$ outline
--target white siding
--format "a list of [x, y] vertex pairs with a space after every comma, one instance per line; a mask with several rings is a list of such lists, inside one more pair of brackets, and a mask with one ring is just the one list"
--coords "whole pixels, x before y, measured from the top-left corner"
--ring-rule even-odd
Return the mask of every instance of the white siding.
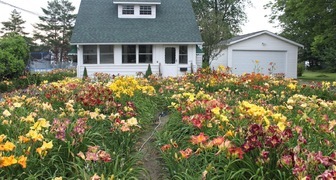
[[[258, 36], [232, 45], [229, 48], [228, 58], [229, 66], [232, 67], [232, 62], [234, 58], [232, 57], [233, 53], [233, 50], [245, 50], [270, 51], [286, 51], [286, 60], [282, 63], [285, 67], [285, 76], [291, 78], [297, 78], [297, 59], [298, 47], [294, 45], [274, 37], [266, 34], [265, 34]], [[279, 66], [283, 66], [279, 63], [278, 64]], [[262, 68], [267, 69], [267, 66]], [[251, 54], [251, 57], [253, 57], [253, 54]]]
[[216, 69], [219, 68], [217, 67], [221, 65], [227, 67], [228, 67], [228, 49], [224, 49], [211, 63], [210, 66], [212, 69]]
[[[81, 44], [78, 48], [78, 57], [77, 74], [78, 78], [83, 76], [84, 67], [86, 67], [88, 72], [88, 76], [93, 76], [94, 73], [97, 72], [107, 73], [117, 75], [117, 74], [124, 75], [136, 75], [137, 72], [141, 72], [145, 73], [148, 67], [148, 64], [122, 64], [122, 45], [114, 45], [114, 64], [83, 64], [83, 47]], [[164, 77], [171, 76], [177, 76], [186, 73], [180, 71], [181, 66], [183, 68], [187, 67], [189, 72], [191, 72], [191, 63], [193, 66], [194, 73], [197, 69], [196, 54], [196, 45], [188, 45], [188, 64], [179, 64], [177, 63], [173, 65], [169, 65], [165, 66], [165, 47], [170, 46], [179, 47], [179, 45], [153, 45], [153, 62], [151, 65], [151, 67], [153, 74], [159, 74], [159, 71]], [[176, 55], [178, 58], [178, 53]], [[166, 69], [165, 71], [162, 69]]]
[[203, 58], [203, 54], [198, 54], [197, 53], [196, 58], [197, 69], [202, 68]]
[[[265, 71], [269, 68], [269, 62], [271, 62], [272, 60], [277, 62], [275, 68], [279, 70], [275, 72], [284, 71], [285, 77], [292, 78], [297, 78], [298, 46], [267, 34], [263, 34], [258, 36], [238, 42], [229, 46], [228, 49], [224, 50], [222, 55], [217, 58], [219, 59], [212, 62], [211, 67], [216, 69], [220, 65], [229, 66], [234, 71], [235, 66], [239, 65], [248, 72], [252, 69], [249, 61], [254, 60], [258, 60], [258, 58], [269, 58], [269, 59], [259, 63]], [[241, 62], [233, 62], [233, 61], [243, 57], [248, 57], [250, 58], [242, 61], [247, 61], [247, 65]], [[275, 60], [281, 56], [285, 56], [284, 61]], [[271, 52], [275, 52], [274, 55], [270, 54]], [[286, 53], [281, 55], [280, 56], [280, 52]], [[240, 55], [239, 52], [245, 53]]]
[[[83, 76], [84, 68], [86, 67], [88, 74], [89, 77], [93, 77], [94, 73], [98, 72], [105, 73], [113, 75], [125, 75], [136, 76], [137, 72], [142, 72], [144, 75], [148, 67], [148, 64], [134, 65], [126, 64], [128, 65], [82, 65], [77, 67], [77, 77], [81, 77]], [[153, 74], [158, 74], [159, 72], [159, 65], [153, 65], [152, 63], [151, 68]]]

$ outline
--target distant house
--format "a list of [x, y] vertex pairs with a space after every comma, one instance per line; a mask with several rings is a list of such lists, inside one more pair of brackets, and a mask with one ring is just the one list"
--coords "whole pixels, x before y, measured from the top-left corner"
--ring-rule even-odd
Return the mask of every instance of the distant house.
[[196, 69], [201, 61], [199, 61], [201, 53], [197, 51], [197, 46], [202, 44], [202, 40], [192, 7], [190, 0], [88, 0], [82, 0], [71, 40], [71, 45], [77, 45], [77, 75], [82, 77], [85, 66], [90, 77], [94, 72], [102, 72], [111, 74], [130, 75], [136, 75], [137, 72], [145, 72], [150, 63], [153, 73], [159, 73], [165, 76], [177, 76]]
[[[267, 74], [271, 73], [276, 74], [282, 74], [286, 77], [293, 78], [297, 78], [298, 48], [303, 48], [303, 45], [297, 43], [268, 31], [259, 31], [253, 33], [237, 36], [231, 39], [226, 40], [221, 43], [227, 47], [227, 48], [223, 50], [221, 54], [211, 64], [211, 68], [217, 69], [221, 65], [228, 67], [230, 67], [233, 73], [239, 75], [246, 73], [251, 73], [253, 72]], [[272, 71], [272, 64], [274, 68]]]

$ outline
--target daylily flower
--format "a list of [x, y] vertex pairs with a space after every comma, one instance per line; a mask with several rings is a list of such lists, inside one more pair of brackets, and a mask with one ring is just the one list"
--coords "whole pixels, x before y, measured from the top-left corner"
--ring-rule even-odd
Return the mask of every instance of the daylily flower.
[[189, 148], [188, 148], [184, 150], [181, 150], [179, 151], [183, 159], [185, 159], [189, 158], [192, 154], [193, 150]]
[[127, 124], [130, 126], [138, 126], [138, 122], [136, 118], [134, 117], [131, 118], [127, 120]]
[[11, 115], [11, 113], [7, 110], [5, 110], [5, 112], [4, 110], [2, 114], [6, 117], [12, 116]]
[[102, 178], [95, 173], [90, 179], [91, 180], [100, 180]]
[[229, 148], [229, 151], [228, 151], [231, 157], [236, 158], [243, 159], [244, 152], [243, 152], [241, 148], [237, 147], [233, 147]]
[[30, 130], [26, 135], [26, 136], [31, 138], [34, 142], [37, 141], [42, 141], [44, 139], [43, 135], [34, 130]]
[[6, 141], [6, 143], [4, 144], [0, 144], [0, 151], [14, 151], [12, 150], [16, 147], [12, 142]]
[[17, 163], [19, 164], [23, 167], [21, 168], [26, 168], [27, 157], [26, 157], [22, 155], [18, 158]]
[[202, 132], [200, 134], [196, 136], [194, 135], [192, 135], [191, 139], [191, 143], [194, 144], [202, 144], [206, 142], [209, 137]]
[[160, 149], [164, 152], [170, 149], [171, 149], [171, 144], [166, 144], [162, 146], [161, 147]]
[[45, 128], [50, 127], [49, 121], [47, 121], [47, 120], [43, 118], [39, 118], [35, 124], [34, 122], [34, 124], [30, 129], [38, 131], [41, 131], [42, 128]]
[[6, 167], [16, 164], [17, 162], [16, 157], [15, 159], [14, 155], [12, 155], [8, 157], [4, 156], [3, 155], [0, 159], [0, 168], [5, 167]]
[[4, 139], [8, 138], [7, 137], [5, 134], [1, 134], [0, 137], [0, 143], [2, 143]]
[[222, 144], [224, 141], [225, 140], [224, 137], [220, 137], [222, 136], [214, 138], [211, 142], [214, 143], [212, 144], [218, 146]]

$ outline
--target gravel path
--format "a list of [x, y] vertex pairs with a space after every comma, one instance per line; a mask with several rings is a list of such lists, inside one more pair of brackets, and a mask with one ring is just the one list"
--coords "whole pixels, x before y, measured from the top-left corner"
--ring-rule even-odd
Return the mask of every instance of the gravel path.
[[139, 179], [148, 180], [148, 179], [153, 180], [161, 180], [168, 179], [166, 175], [166, 173], [163, 167], [159, 150], [154, 146], [155, 137], [152, 135], [156, 132], [161, 130], [164, 125], [165, 125], [169, 118], [169, 116], [164, 116], [160, 118], [154, 123], [152, 128], [148, 129], [148, 130], [140, 139], [140, 140], [139, 144], [142, 145], [140, 151], [143, 155], [142, 166], [146, 169], [148, 173], [147, 175], [143, 175], [143, 177], [139, 177]]

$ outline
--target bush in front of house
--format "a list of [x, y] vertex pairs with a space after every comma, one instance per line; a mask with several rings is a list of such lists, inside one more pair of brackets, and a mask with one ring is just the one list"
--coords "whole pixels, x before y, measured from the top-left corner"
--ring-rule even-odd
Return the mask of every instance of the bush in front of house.
[[144, 77], [147, 78], [151, 75], [152, 75], [152, 72], [150, 64], [148, 64], [148, 68], [147, 69]]
[[24, 73], [25, 66], [27, 62], [29, 55], [29, 51], [28, 46], [24, 38], [21, 36], [14, 34], [9, 34], [0, 39], [0, 80], [2, 80], [6, 78], [9, 78], [18, 77]]

